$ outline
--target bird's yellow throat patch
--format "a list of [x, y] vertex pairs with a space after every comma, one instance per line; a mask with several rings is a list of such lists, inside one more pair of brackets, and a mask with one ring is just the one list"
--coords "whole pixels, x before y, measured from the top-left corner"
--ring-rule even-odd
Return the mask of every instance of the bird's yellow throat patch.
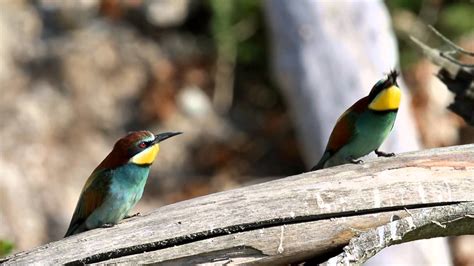
[[152, 164], [156, 157], [159, 152], [160, 149], [158, 143], [154, 145], [149, 147], [131, 158], [131, 162], [135, 164], [140, 165]]
[[369, 109], [376, 111], [382, 111], [395, 110], [399, 108], [401, 97], [401, 90], [396, 86], [391, 86], [391, 87], [380, 92], [370, 104]]

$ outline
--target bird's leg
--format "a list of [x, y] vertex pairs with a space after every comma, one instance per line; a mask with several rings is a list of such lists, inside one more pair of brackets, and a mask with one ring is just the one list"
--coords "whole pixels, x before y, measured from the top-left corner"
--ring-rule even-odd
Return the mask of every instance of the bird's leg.
[[102, 223], [101, 228], [109, 228], [114, 226], [114, 224], [106, 223], [104, 224], [103, 225]]
[[380, 151], [377, 149], [374, 151], [378, 157], [391, 157], [395, 156], [395, 153], [388, 153]]
[[364, 161], [360, 159], [356, 159], [351, 156], [350, 156], [346, 158], [347, 161], [354, 164], [363, 164], [364, 162]]
[[141, 212], [138, 212], [132, 215], [127, 215], [122, 219], [128, 219], [134, 217], [142, 215], [139, 213]]

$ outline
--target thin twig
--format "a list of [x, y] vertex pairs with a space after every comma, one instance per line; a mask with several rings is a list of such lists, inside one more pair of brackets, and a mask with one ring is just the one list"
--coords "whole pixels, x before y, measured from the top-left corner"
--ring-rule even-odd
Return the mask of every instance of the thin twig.
[[448, 55], [450, 52], [450, 50], [448, 54], [448, 52], [440, 52], [440, 56], [447, 59], [448, 60], [454, 63], [460, 65], [458, 66], [469, 67], [474, 67], [474, 64], [468, 64], [462, 63], [459, 61], [455, 59]]
[[474, 56], [474, 52], [471, 52], [464, 49], [460, 47], [450, 40], [443, 35], [438, 31], [431, 25], [428, 25], [428, 28], [440, 38], [449, 45], [457, 51], [461, 53], [466, 54], [470, 56]]

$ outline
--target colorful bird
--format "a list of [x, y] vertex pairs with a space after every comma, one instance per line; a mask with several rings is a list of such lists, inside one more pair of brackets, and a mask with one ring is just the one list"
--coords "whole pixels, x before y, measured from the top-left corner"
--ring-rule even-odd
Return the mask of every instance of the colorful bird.
[[181, 132], [173, 132], [163, 133], [156, 135], [148, 131], [137, 131], [130, 133], [116, 142], [113, 149], [92, 173], [86, 182], [83, 188], [65, 237], [99, 227], [110, 227], [117, 223], [122, 219], [126, 217], [129, 212], [141, 198], [151, 165], [154, 161], [159, 151], [159, 143], [171, 137], [181, 134]]
[[394, 153], [385, 153], [378, 150], [378, 149], [393, 128], [400, 102], [401, 92], [396, 81], [398, 74], [396, 71], [391, 71], [385, 78], [377, 82], [371, 90], [369, 95], [359, 100], [343, 113], [337, 121], [335, 126], [330, 136], [328, 143], [321, 159], [310, 171], [347, 163], [362, 163], [363, 161], [357, 159], [368, 154], [373, 151], [379, 156], [389, 157], [394, 155]]

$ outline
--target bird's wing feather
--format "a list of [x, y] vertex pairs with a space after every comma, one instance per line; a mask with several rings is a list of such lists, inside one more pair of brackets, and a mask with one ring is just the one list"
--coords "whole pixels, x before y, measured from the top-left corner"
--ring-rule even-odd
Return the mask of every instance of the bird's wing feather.
[[343, 113], [337, 121], [335, 126], [331, 134], [326, 148], [326, 152], [333, 154], [345, 145], [350, 142], [356, 131], [355, 123], [359, 115], [367, 109], [369, 102], [368, 97], [364, 97], [355, 103], [348, 109]]
[[76, 233], [77, 229], [80, 228], [86, 229], [83, 225], [89, 216], [104, 202], [107, 190], [110, 184], [110, 178], [107, 172], [98, 170], [100, 171], [94, 171], [88, 179], [85, 184], [71, 220], [69, 227], [65, 236], [68, 236]]
[[312, 171], [324, 168], [324, 165], [332, 156], [335, 153], [345, 145], [349, 143], [354, 136], [357, 133], [355, 124], [358, 117], [360, 113], [364, 112], [368, 108], [369, 101], [368, 97], [364, 97], [358, 101], [345, 111], [339, 118], [336, 123], [335, 127], [334, 127], [323, 155], [320, 160], [311, 170]]

